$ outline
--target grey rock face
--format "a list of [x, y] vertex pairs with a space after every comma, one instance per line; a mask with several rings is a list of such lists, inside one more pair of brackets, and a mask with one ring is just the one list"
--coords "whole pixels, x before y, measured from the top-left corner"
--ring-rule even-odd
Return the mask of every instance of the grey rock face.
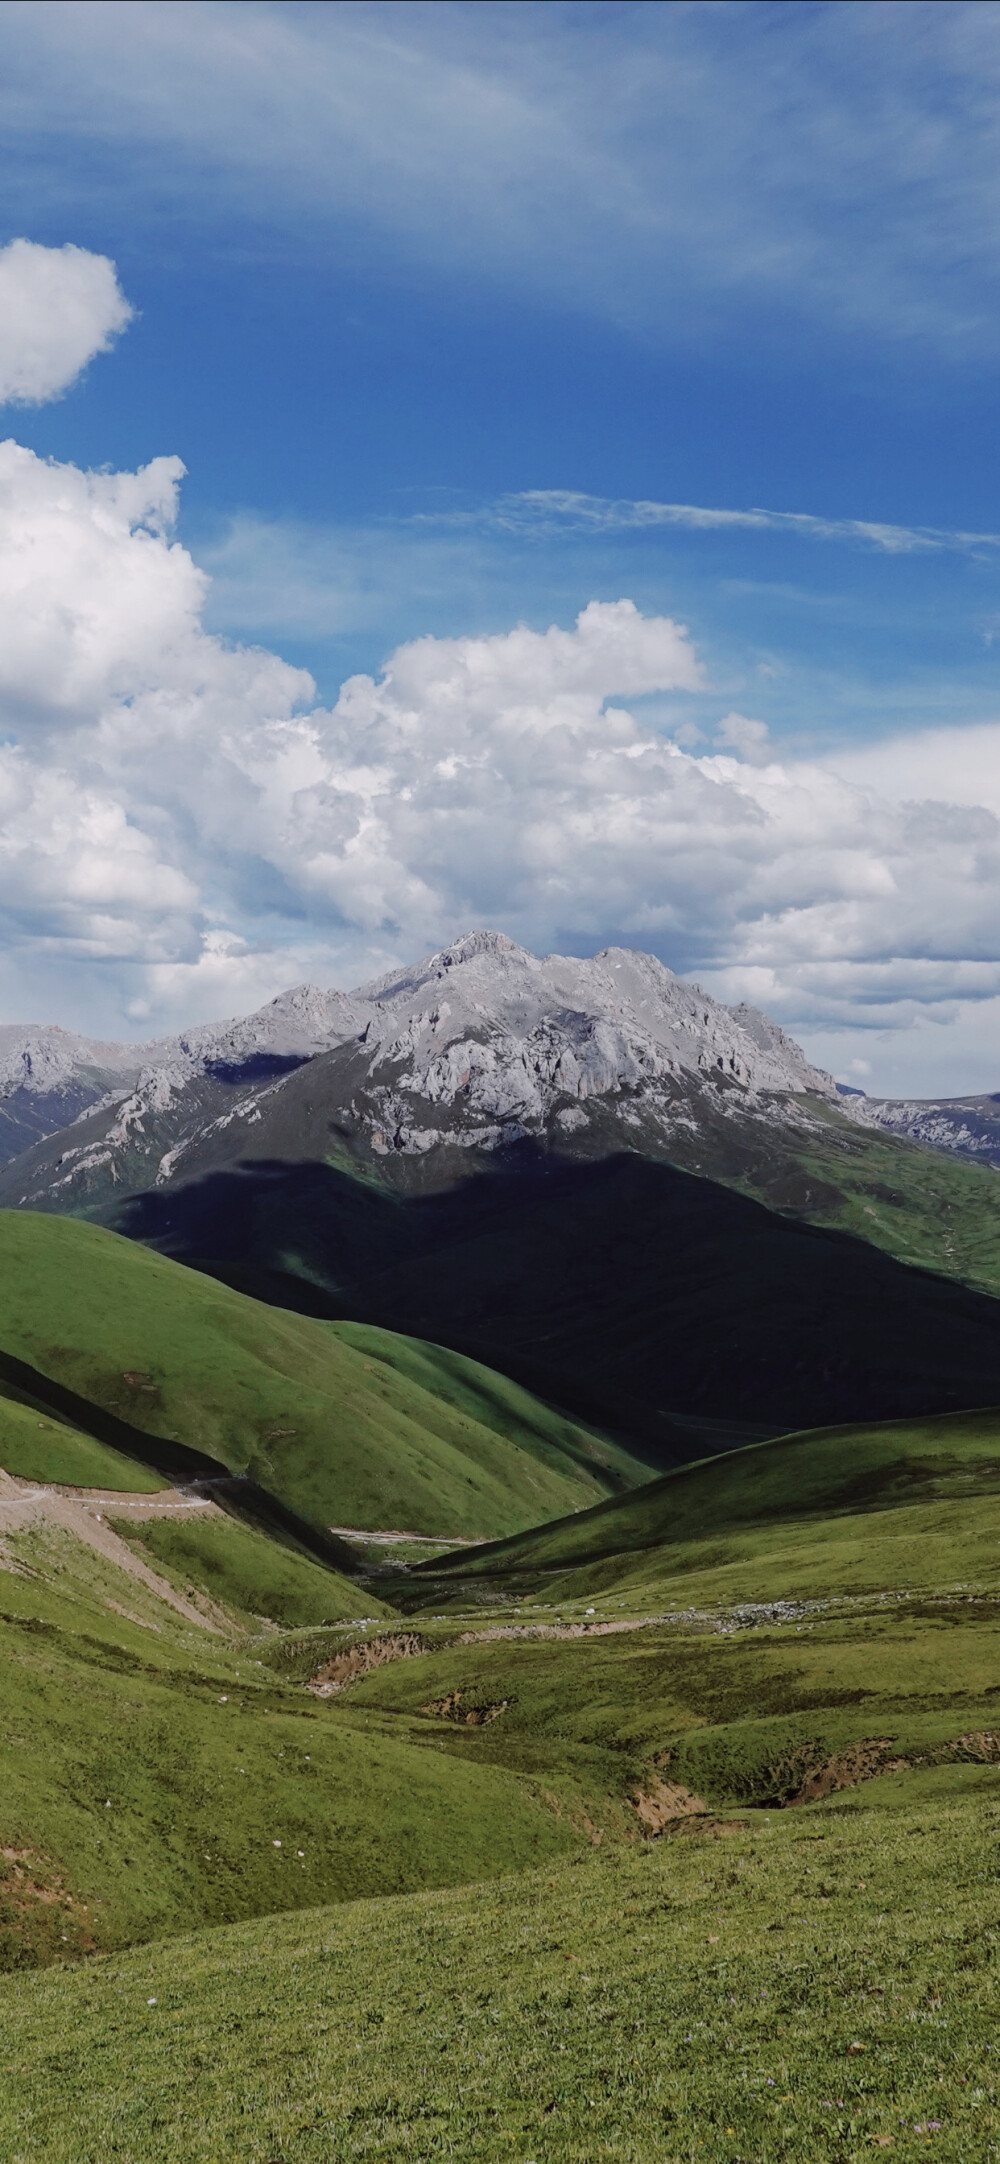
[[109, 1185], [120, 1193], [179, 1179], [245, 1152], [287, 1154], [321, 1098], [326, 1117], [381, 1159], [424, 1159], [441, 1148], [489, 1152], [530, 1136], [582, 1148], [595, 1122], [620, 1132], [620, 1146], [667, 1145], [672, 1131], [696, 1129], [700, 1119], [808, 1123], [810, 1098], [837, 1102], [835, 1086], [769, 1018], [748, 1006], [730, 1009], [678, 978], [651, 956], [614, 947], [588, 960], [553, 955], [540, 960], [500, 933], [479, 930], [409, 968], [345, 994], [306, 986], [287, 993], [252, 1015], [138, 1049], [106, 1046], [105, 1077], [119, 1060], [119, 1087], [106, 1090], [52, 1145], [29, 1153], [22, 1192], [5, 1191], [13, 1199], [73, 1207], [78, 1196]]
[[878, 1127], [935, 1149], [1000, 1167], [1000, 1096], [985, 1095], [962, 1098], [930, 1100], [904, 1100], [852, 1099], [842, 1107], [859, 1124]]

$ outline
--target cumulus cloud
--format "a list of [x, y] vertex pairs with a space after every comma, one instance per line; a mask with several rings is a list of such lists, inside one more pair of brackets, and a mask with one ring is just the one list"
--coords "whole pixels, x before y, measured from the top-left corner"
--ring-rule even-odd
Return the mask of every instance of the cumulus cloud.
[[70, 244], [57, 248], [46, 247], [21, 238], [0, 249], [0, 403], [32, 404], [46, 401], [66, 390], [95, 355], [109, 348], [115, 336], [126, 327], [133, 313], [119, 286], [114, 264], [107, 258]]
[[188, 1019], [255, 1003], [299, 975], [349, 983], [477, 922], [494, 922], [536, 947], [633, 940], [732, 998], [749, 997], [809, 1034], [859, 1027], [900, 1030], [918, 1018], [1000, 1010], [996, 901], [1000, 870], [1000, 724], [913, 737], [823, 762], [779, 757], [762, 722], [731, 711], [716, 728], [714, 750], [698, 752], [689, 713], [711, 686], [687, 629], [668, 616], [643, 616], [631, 600], [591, 601], [571, 624], [454, 639], [416, 638], [395, 650], [380, 677], [352, 676], [331, 709], [317, 707], [311, 677], [264, 650], [232, 646], [204, 630], [207, 579], [172, 533], [181, 465], [163, 458], [134, 474], [85, 473], [0, 444], [0, 920], [26, 986], [63, 966], [90, 977], [100, 1027]]
[[745, 716], [732, 710], [723, 719], [716, 732], [716, 740], [722, 747], [735, 749], [750, 764], [764, 764], [770, 754], [769, 732], [766, 723]]
[[205, 933], [205, 896], [213, 884], [196, 806], [210, 776], [221, 783], [217, 747], [227, 728], [279, 723], [315, 691], [309, 675], [257, 649], [232, 649], [204, 632], [200, 616], [208, 581], [170, 533], [182, 467], [178, 459], [159, 459], [136, 474], [95, 474], [40, 459], [14, 442], [0, 443], [0, 739], [0, 910], [9, 940], [52, 953], [153, 965], [197, 960]]

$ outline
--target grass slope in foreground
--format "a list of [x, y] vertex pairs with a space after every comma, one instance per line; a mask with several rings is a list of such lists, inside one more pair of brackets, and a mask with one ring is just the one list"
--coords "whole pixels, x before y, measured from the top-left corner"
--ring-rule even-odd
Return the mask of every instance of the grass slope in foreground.
[[723, 1841], [669, 1840], [644, 1850], [613, 1850], [484, 1886], [375, 1902], [206, 1933], [79, 1967], [0, 1982], [0, 2150], [16, 2164], [330, 2164], [352, 2159], [536, 2160], [538, 2164], [765, 2164], [892, 2155], [981, 2164], [1000, 2153], [995, 1980], [1000, 1928], [998, 1792], [990, 1785], [943, 1792], [926, 1780], [905, 1806], [755, 1818]]
[[[370, 1629], [245, 1635], [191, 1626], [146, 1586], [44, 1526], [4, 1536], [16, 1572], [0, 1572], [0, 1701], [10, 1774], [0, 1804], [0, 1917], [9, 1960], [51, 1966], [0, 1984], [0, 2155], [28, 2164], [273, 2164], [277, 2158], [513, 2158], [523, 2163], [764, 2164], [808, 2156], [843, 2164], [882, 2146], [973, 2163], [1000, 2152], [993, 2063], [1000, 1914], [1000, 1512], [993, 1421], [929, 1422], [934, 1447], [860, 1433], [851, 1478], [851, 1437], [820, 1437], [806, 1516], [795, 1512], [810, 1439], [759, 1450], [756, 1498], [732, 1491], [712, 1562], [712, 1481], [750, 1461], [723, 1459], [649, 1491], [690, 1489], [685, 1540], [638, 1549], [525, 1583], [412, 1572], [404, 1582], [431, 1613], [376, 1627], [405, 1654], [322, 1702], [301, 1687], [331, 1650], [369, 1641]], [[806, 1552], [826, 1532], [828, 1571], [815, 1564], [807, 1601], [750, 1610], [724, 1605], [727, 1572], [742, 1569], [764, 1603], [782, 1538]], [[649, 1587], [586, 1587], [586, 1572], [643, 1566], [655, 1554], [665, 1614], [639, 1628]], [[684, 1788], [708, 1808], [648, 1844], [635, 1804], [665, 1804]], [[831, 1595], [838, 1542], [868, 1570], [863, 1589]], [[870, 1476], [921, 1459], [901, 1504]], [[473, 1606], [438, 1621], [446, 1584]], [[717, 1605], [693, 1608], [697, 1574]]]
[[24, 1212], [0, 1212], [0, 1340], [4, 1352], [138, 1430], [193, 1446], [236, 1473], [246, 1473], [315, 1526], [335, 1524], [471, 1537], [507, 1532], [577, 1507], [648, 1476], [648, 1467], [473, 1363], [429, 1346], [393, 1346], [387, 1332], [339, 1332], [336, 1326], [270, 1308], [105, 1230], [77, 1221]]
[[[257, 1580], [256, 1599], [280, 1610], [269, 1631], [248, 1636], [236, 1615], [179, 1613], [169, 1593], [191, 1579], [170, 1569], [162, 1588], [57, 1523], [7, 1524], [0, 1515], [0, 1731], [4, 1745], [0, 1802], [0, 1968], [17, 1967], [275, 1911], [490, 1876], [558, 1856], [577, 1839], [515, 1774], [461, 1763], [435, 1745], [418, 1747], [406, 1728], [318, 1700], [261, 1663], [261, 1655], [279, 1642], [273, 1626], [296, 1596], [305, 1604], [313, 1596], [317, 1567], [281, 1549]], [[212, 1555], [216, 1590], [241, 1590], [242, 1528], [219, 1520]], [[337, 1614], [338, 1581], [332, 1572], [328, 1613]], [[369, 1615], [386, 1614], [382, 1604], [361, 1596]]]

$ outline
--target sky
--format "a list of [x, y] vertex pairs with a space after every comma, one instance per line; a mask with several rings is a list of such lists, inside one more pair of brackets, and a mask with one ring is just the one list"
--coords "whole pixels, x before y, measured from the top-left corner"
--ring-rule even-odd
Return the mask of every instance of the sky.
[[1000, 1090], [1000, 7], [991, 0], [693, 0], [278, 0], [0, 0], [0, 1015], [135, 1039], [249, 1009], [299, 980], [350, 986], [486, 923], [541, 951], [638, 945], [725, 1000], [758, 1003], [843, 1081], [890, 1097]]

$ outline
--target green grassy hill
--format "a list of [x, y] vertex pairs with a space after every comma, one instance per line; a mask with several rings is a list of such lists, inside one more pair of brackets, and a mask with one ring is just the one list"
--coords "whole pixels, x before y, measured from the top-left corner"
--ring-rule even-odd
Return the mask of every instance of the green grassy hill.
[[209, 1513], [117, 1519], [111, 1514], [111, 1525], [160, 1572], [181, 1589], [196, 1588], [227, 1608], [239, 1628], [252, 1629], [267, 1621], [289, 1630], [355, 1617], [362, 1608], [376, 1618], [392, 1613], [368, 1588], [362, 1594], [357, 1583], [303, 1555], [255, 1527]]
[[515, 1530], [640, 1480], [649, 1470], [617, 1446], [586, 1432], [472, 1363], [411, 1344], [393, 1348], [385, 1333], [341, 1332], [323, 1322], [271, 1309], [113, 1234], [78, 1221], [16, 1211], [0, 1213], [0, 1355], [28, 1365], [43, 1396], [46, 1380], [75, 1394], [82, 1420], [87, 1403], [103, 1410], [139, 1448], [142, 1434], [202, 1452], [219, 1467], [248, 1476], [314, 1526], [341, 1525], [473, 1537]]
[[164, 1487], [163, 1476], [83, 1431], [53, 1417], [47, 1408], [14, 1396], [0, 1384], [0, 1469], [23, 1480], [134, 1493], [154, 1493]]
[[[438, 1569], [446, 1578], [534, 1579], [550, 1572], [586, 1574], [601, 1564], [603, 1586], [632, 1581], [638, 1568], [644, 1584], [669, 1583], [689, 1568], [691, 1556], [710, 1546], [715, 1570], [723, 1569], [730, 1550], [760, 1582], [755, 1598], [776, 1598], [772, 1566], [753, 1563], [754, 1551], [770, 1553], [786, 1527], [793, 1555], [820, 1538], [828, 1548], [827, 1583], [839, 1549], [851, 1546], [860, 1519], [870, 1542], [884, 1541], [898, 1512], [918, 1512], [907, 1522], [925, 1532], [942, 1518], [941, 1505], [981, 1504], [992, 1521], [993, 1498], [1000, 1498], [1000, 1409], [871, 1425], [802, 1431], [679, 1469], [629, 1495], [515, 1537], [420, 1567], [419, 1576]], [[908, 1573], [916, 1583], [941, 1583], [938, 1561], [928, 1578], [920, 1576], [927, 1541], [915, 1543]], [[966, 1525], [965, 1538], [978, 1539], [976, 1510], [957, 1515]]]
[[[0, 1527], [0, 1966], [20, 1972], [0, 1982], [0, 2153], [35, 2164], [269, 2164], [277, 2156], [504, 2157], [582, 2164], [603, 2156], [647, 2164], [861, 2158], [878, 2143], [970, 2164], [1000, 2144], [994, 2053], [1000, 1803], [1000, 1413], [787, 1437], [674, 1475], [613, 1503], [439, 1566], [355, 1585], [221, 1517], [113, 1522], [168, 1584], [150, 1584], [57, 1526]], [[351, 1656], [356, 1680], [327, 1700], [304, 1687], [339, 1654]], [[223, 1603], [199, 1620], [169, 1605], [170, 1586]]]
[[[256, 1638], [190, 1622], [146, 1583], [56, 1524], [4, 1529], [0, 1581], [0, 1718], [5, 1739], [0, 1825], [0, 1967], [16, 1967], [246, 1916], [504, 1872], [565, 1850], [572, 1837], [503, 1768], [486, 1776], [363, 1715], [344, 1714], [284, 1681], [259, 1660], [275, 1630]], [[172, 1565], [210, 1560], [213, 1591], [239, 1597], [251, 1576], [261, 1606], [307, 1605], [321, 1572], [309, 1561], [278, 1550], [256, 1570], [236, 1527], [223, 1522], [206, 1541], [207, 1526], [193, 1529], [194, 1549], [171, 1544]], [[341, 1586], [331, 1572], [327, 1613], [337, 1614]], [[386, 1610], [368, 1597], [362, 1604], [372, 1616]]]
[[362, 2157], [386, 2164], [442, 2158], [546, 2164], [774, 2164], [931, 2155], [950, 2164], [987, 2164], [1000, 2144], [996, 2047], [996, 1947], [1000, 1931], [995, 1801], [980, 1783], [914, 1797], [908, 1806], [831, 1814], [756, 1817], [722, 1840], [668, 1840], [640, 1850], [604, 1850], [498, 1882], [351, 1905], [206, 1931], [73, 1968], [0, 1980], [4, 2073], [0, 2096], [0, 2150], [37, 2164], [260, 2164]]

